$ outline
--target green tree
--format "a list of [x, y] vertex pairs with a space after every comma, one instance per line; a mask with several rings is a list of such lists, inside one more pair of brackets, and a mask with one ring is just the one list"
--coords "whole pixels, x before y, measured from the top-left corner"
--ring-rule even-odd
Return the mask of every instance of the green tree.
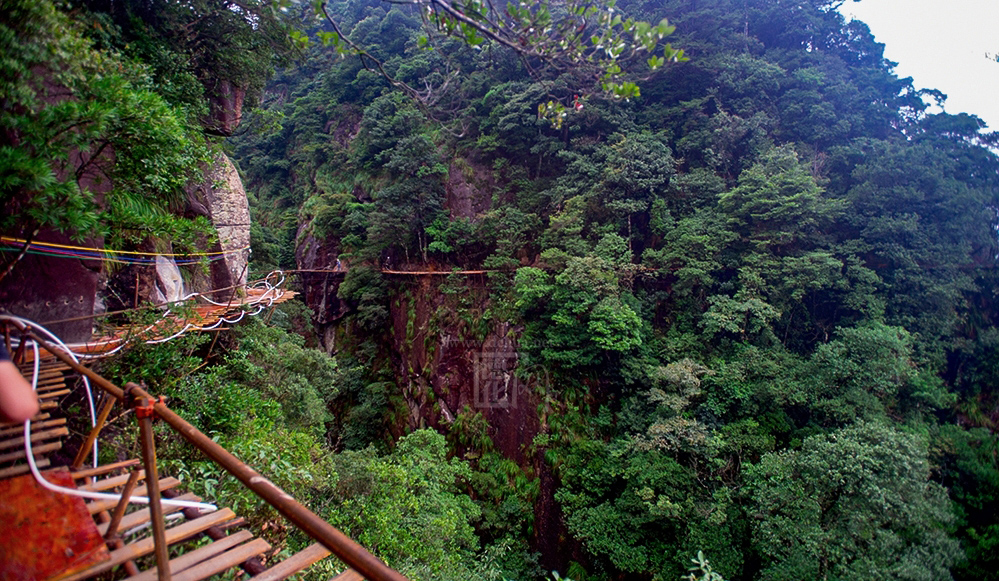
[[[585, 92], [603, 91], [617, 98], [631, 98], [640, 95], [635, 72], [648, 74], [669, 62], [685, 60], [683, 52], [661, 41], [675, 31], [665, 18], [657, 24], [626, 18], [615, 11], [616, 1], [555, 3], [546, 1], [498, 8], [491, 3], [474, 0], [457, 5], [437, 0], [420, 0], [414, 3], [425, 24], [426, 36], [420, 37], [420, 46], [436, 46], [432, 36], [454, 37], [473, 47], [480, 48], [489, 43], [505, 48], [522, 59], [532, 74], [541, 74], [543, 68], [558, 72], [569, 71], [580, 79]], [[363, 65], [376, 71], [393, 85], [425, 104], [432, 91], [424, 93], [394, 76], [373, 51], [342, 30], [338, 19], [331, 14], [325, 0], [316, 0], [315, 11], [324, 16], [333, 31], [319, 31], [318, 37], [324, 45], [331, 45], [341, 54], [358, 54]], [[539, 115], [550, 118], [553, 124], [560, 128], [568, 110], [563, 103], [551, 101], [539, 106]]]
[[925, 441], [918, 437], [875, 422], [862, 422], [829, 434], [805, 439], [801, 450], [767, 454], [747, 472], [747, 482], [750, 495], [754, 548], [761, 558], [760, 580], [816, 578], [865, 579], [876, 576], [894, 579], [951, 579], [950, 569], [961, 556], [959, 543], [948, 536], [947, 528], [954, 520], [944, 488], [931, 481]]
[[0, 154], [0, 202], [4, 209], [0, 222], [0, 231], [29, 239], [41, 229], [55, 229], [79, 239], [91, 235], [111, 235], [113, 245], [142, 240], [151, 235], [190, 243], [207, 229], [205, 221], [192, 222], [177, 218], [172, 213], [183, 199], [183, 187], [210, 156], [200, 132], [186, 123], [186, 116], [146, 87], [151, 83], [141, 65], [123, 60], [107, 52], [95, 50], [74, 25], [49, 2], [28, 3], [11, 0], [3, 4], [0, 25], [0, 50], [11, 57], [3, 60]]
[[443, 573], [458, 570], [461, 563], [470, 561], [478, 545], [471, 522], [479, 516], [479, 511], [472, 499], [460, 491], [460, 484], [472, 475], [466, 462], [456, 459], [446, 459], [446, 438], [430, 430], [420, 430], [400, 439], [394, 451], [389, 456], [379, 456], [373, 448], [338, 454], [333, 461], [338, 483], [323, 514], [331, 522], [392, 566], [416, 579], [440, 579]]

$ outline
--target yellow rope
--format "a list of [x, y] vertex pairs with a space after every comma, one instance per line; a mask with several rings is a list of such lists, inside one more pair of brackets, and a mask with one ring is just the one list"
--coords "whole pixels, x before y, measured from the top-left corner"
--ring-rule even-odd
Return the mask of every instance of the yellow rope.
[[29, 242], [22, 239], [0, 236], [0, 242], [6, 243], [25, 244], [29, 244], [32, 246], [40, 246], [72, 250], [92, 251], [105, 253], [118, 254], [126, 254], [148, 256], [180, 257], [193, 256], [210, 256], [230, 254], [243, 251], [249, 249], [249, 245], [234, 250], [215, 252], [189, 253], [155, 253], [135, 251], [115, 250], [100, 248], [65, 245], [47, 242]]

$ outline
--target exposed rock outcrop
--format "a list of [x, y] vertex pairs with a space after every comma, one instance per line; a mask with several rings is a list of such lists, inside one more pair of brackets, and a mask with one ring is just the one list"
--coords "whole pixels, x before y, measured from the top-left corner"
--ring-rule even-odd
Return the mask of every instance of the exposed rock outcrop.
[[[250, 236], [250, 217], [247, 197], [236, 167], [226, 155], [220, 154], [213, 165], [205, 170], [205, 179], [199, 184], [190, 186], [187, 191], [187, 214], [206, 216], [216, 229], [218, 241], [209, 251], [226, 252], [224, 259], [212, 262], [210, 268], [211, 288], [222, 289], [246, 283]], [[216, 297], [224, 299], [229, 296], [223, 291], [224, 296]]]
[[[48, 329], [67, 342], [83, 342], [91, 337], [93, 320], [87, 317], [102, 309], [96, 299], [98, 290], [101, 286], [101, 262], [97, 260], [87, 260], [27, 254], [0, 283], [0, 306], [5, 311], [45, 325]], [[47, 231], [40, 234], [35, 240], [68, 245], [75, 244], [68, 236], [55, 232]], [[103, 246], [99, 240], [84, 241], [85, 246]], [[66, 319], [77, 319], [72, 321], [52, 323]]]
[[154, 286], [154, 303], [161, 304], [181, 300], [185, 295], [185, 286], [180, 270], [175, 261], [163, 256], [157, 256], [155, 261], [156, 283]]
[[231, 136], [241, 121], [242, 109], [246, 94], [246, 90], [233, 84], [227, 80], [220, 80], [214, 93], [209, 99], [210, 117], [205, 127], [208, 132], [227, 137]]
[[457, 295], [440, 292], [440, 280], [425, 278], [409, 288], [411, 292], [392, 301], [391, 312], [395, 348], [399, 354], [397, 376], [410, 411], [408, 430], [428, 425], [444, 428], [465, 410], [480, 412], [488, 420], [491, 437], [499, 452], [523, 465], [531, 460], [524, 454], [524, 444], [531, 441], [540, 429], [537, 412], [536, 377], [526, 384], [516, 373], [520, 358], [516, 341], [518, 330], [505, 323], [482, 325], [489, 304], [488, 291], [482, 281], [473, 279], [465, 281], [464, 287]]
[[474, 220], [490, 209], [492, 201], [492, 193], [495, 188], [495, 183], [490, 170], [460, 158], [450, 165], [446, 187], [447, 198], [446, 204], [452, 218], [462, 217]]

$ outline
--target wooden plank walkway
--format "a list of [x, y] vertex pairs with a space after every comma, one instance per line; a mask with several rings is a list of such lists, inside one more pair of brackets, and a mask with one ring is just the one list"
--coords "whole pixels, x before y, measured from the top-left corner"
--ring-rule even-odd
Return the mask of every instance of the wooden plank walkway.
[[115, 351], [124, 343], [135, 340], [148, 341], [161, 340], [180, 333], [194, 332], [213, 329], [225, 319], [232, 320], [247, 309], [265, 305], [272, 306], [286, 302], [297, 296], [297, 292], [279, 288], [267, 289], [247, 288], [244, 295], [221, 305], [201, 305], [183, 310], [182, 315], [171, 315], [143, 328], [139, 328], [135, 326], [110, 328], [102, 336], [84, 344], [73, 346], [74, 351], [97, 357]]
[[[69, 434], [65, 418], [52, 416], [62, 398], [70, 393], [68, 386], [74, 385], [79, 377], [70, 368], [51, 356], [41, 361], [37, 392], [40, 401], [41, 411], [31, 420], [30, 435], [32, 451], [39, 469], [51, 466], [51, 461], [45, 456], [63, 447], [63, 439]], [[24, 434], [23, 423], [0, 423], [0, 478], [7, 478], [28, 473], [29, 469], [24, 442]], [[29, 362], [19, 366], [21, 373], [30, 378], [34, 368]]]
[[[299, 573], [330, 554], [326, 548], [316, 543], [281, 561], [274, 560], [274, 550], [268, 542], [245, 529], [245, 521], [228, 508], [208, 512], [165, 505], [171, 576], [174, 581], [200, 581], [240, 567], [261, 581], [280, 581]], [[49, 581], [79, 581], [109, 574], [120, 576], [115, 570], [123, 570], [127, 580], [152, 581], [158, 579], [148, 505], [129, 504], [114, 534], [107, 536], [117, 501], [101, 499], [85, 501], [85, 514], [90, 514], [96, 526], [96, 540], [107, 545], [109, 557], [101, 562], [51, 577]], [[137, 472], [138, 481], [132, 495], [146, 495], [145, 474], [138, 459], [133, 459], [95, 468], [81, 469], [68, 475], [79, 490], [120, 493], [133, 471]], [[31, 423], [32, 452], [40, 469], [53, 464], [46, 455], [60, 449], [68, 433], [65, 417], [52, 417], [51, 411], [44, 410]], [[22, 424], [0, 424], [0, 480], [16, 477], [29, 478], [25, 450]], [[38, 395], [50, 410], [58, 412], [60, 400], [67, 395], [78, 379], [75, 372], [49, 355], [39, 362], [47, 389]], [[162, 497], [201, 502], [197, 496], [179, 491], [184, 483], [167, 475], [159, 480]], [[33, 370], [31, 364], [24, 364], [21, 371], [29, 377]], [[17, 499], [3, 498], [0, 502], [17, 503]]]

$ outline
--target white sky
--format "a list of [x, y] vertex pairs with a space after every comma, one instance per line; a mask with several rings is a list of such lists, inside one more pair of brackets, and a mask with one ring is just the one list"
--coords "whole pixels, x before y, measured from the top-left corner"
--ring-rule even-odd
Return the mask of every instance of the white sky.
[[938, 89], [948, 96], [945, 106], [947, 112], [953, 114], [964, 112], [975, 114], [986, 122], [991, 130], [999, 130], [999, 62], [987, 60], [985, 54], [999, 53], [999, 0], [862, 0], [858, 2], [849, 0], [840, 7], [840, 12], [848, 19], [854, 17], [868, 24], [877, 42], [885, 44], [885, 58], [898, 63], [894, 71], [901, 77], [912, 77], [914, 87]]

